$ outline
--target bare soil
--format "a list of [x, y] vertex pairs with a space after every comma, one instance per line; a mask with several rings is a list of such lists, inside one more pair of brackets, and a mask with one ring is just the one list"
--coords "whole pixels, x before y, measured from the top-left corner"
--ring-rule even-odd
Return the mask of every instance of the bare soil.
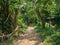
[[16, 40], [13, 41], [13, 45], [42, 45], [42, 40], [41, 39], [35, 30], [34, 27], [29, 26], [28, 29], [23, 33], [25, 34], [20, 34], [20, 38]]

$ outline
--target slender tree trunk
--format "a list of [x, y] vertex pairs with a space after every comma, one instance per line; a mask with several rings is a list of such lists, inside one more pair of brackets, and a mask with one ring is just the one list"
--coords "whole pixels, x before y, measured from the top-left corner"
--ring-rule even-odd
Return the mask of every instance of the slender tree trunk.
[[16, 18], [18, 13], [18, 9], [15, 9], [14, 16], [14, 21], [13, 19], [14, 23], [14, 28], [18, 27], [17, 26], [17, 18]]

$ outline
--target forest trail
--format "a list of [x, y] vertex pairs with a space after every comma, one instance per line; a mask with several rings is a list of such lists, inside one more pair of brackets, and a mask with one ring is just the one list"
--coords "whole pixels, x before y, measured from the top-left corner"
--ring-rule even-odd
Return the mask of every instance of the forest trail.
[[23, 33], [25, 34], [20, 34], [20, 39], [19, 39], [13, 42], [15, 43], [12, 45], [42, 45], [41, 40], [41, 39], [38, 35], [34, 28], [34, 27], [29, 26], [28, 29]]

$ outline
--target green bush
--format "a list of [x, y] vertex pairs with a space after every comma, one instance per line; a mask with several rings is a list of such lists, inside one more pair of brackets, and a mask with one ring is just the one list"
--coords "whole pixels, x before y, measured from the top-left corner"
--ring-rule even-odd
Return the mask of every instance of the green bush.
[[60, 34], [59, 36], [60, 33], [60, 29], [56, 29], [58, 30], [54, 29], [50, 28], [51, 29], [47, 28], [43, 29], [42, 30], [41, 25], [38, 25], [35, 27], [37, 32], [38, 32], [39, 36], [42, 37], [43, 41], [43, 45], [60, 45]]
[[26, 31], [24, 30], [28, 27], [27, 26], [22, 17], [20, 14], [20, 12], [17, 17], [17, 23], [19, 27], [18, 31], [19, 29], [19, 32]]
[[46, 38], [44, 42], [42, 43], [45, 45], [60, 45], [60, 35], [54, 34], [51, 36]]
[[50, 36], [55, 33], [55, 31], [51, 29], [48, 28], [42, 29], [42, 27], [38, 26], [37, 25], [36, 30], [41, 37], [46, 38], [48, 36]]

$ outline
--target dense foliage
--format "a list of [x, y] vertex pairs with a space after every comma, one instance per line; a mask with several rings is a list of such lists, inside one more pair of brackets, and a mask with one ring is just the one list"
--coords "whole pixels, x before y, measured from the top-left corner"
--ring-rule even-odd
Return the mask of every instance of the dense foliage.
[[0, 0], [0, 34], [5, 35], [12, 34], [10, 33], [14, 32], [16, 27], [18, 26], [20, 28], [16, 29], [20, 32], [19, 33], [23, 31], [26, 31], [24, 30], [28, 27], [27, 26], [31, 25], [29, 26], [36, 26], [36, 30], [38, 33], [43, 39], [43, 44], [46, 45], [60, 45], [59, 41], [60, 43], [60, 35], [59, 37], [60, 31], [60, 3], [59, 5], [60, 1], [59, 0], [55, 1], [57, 0]]

